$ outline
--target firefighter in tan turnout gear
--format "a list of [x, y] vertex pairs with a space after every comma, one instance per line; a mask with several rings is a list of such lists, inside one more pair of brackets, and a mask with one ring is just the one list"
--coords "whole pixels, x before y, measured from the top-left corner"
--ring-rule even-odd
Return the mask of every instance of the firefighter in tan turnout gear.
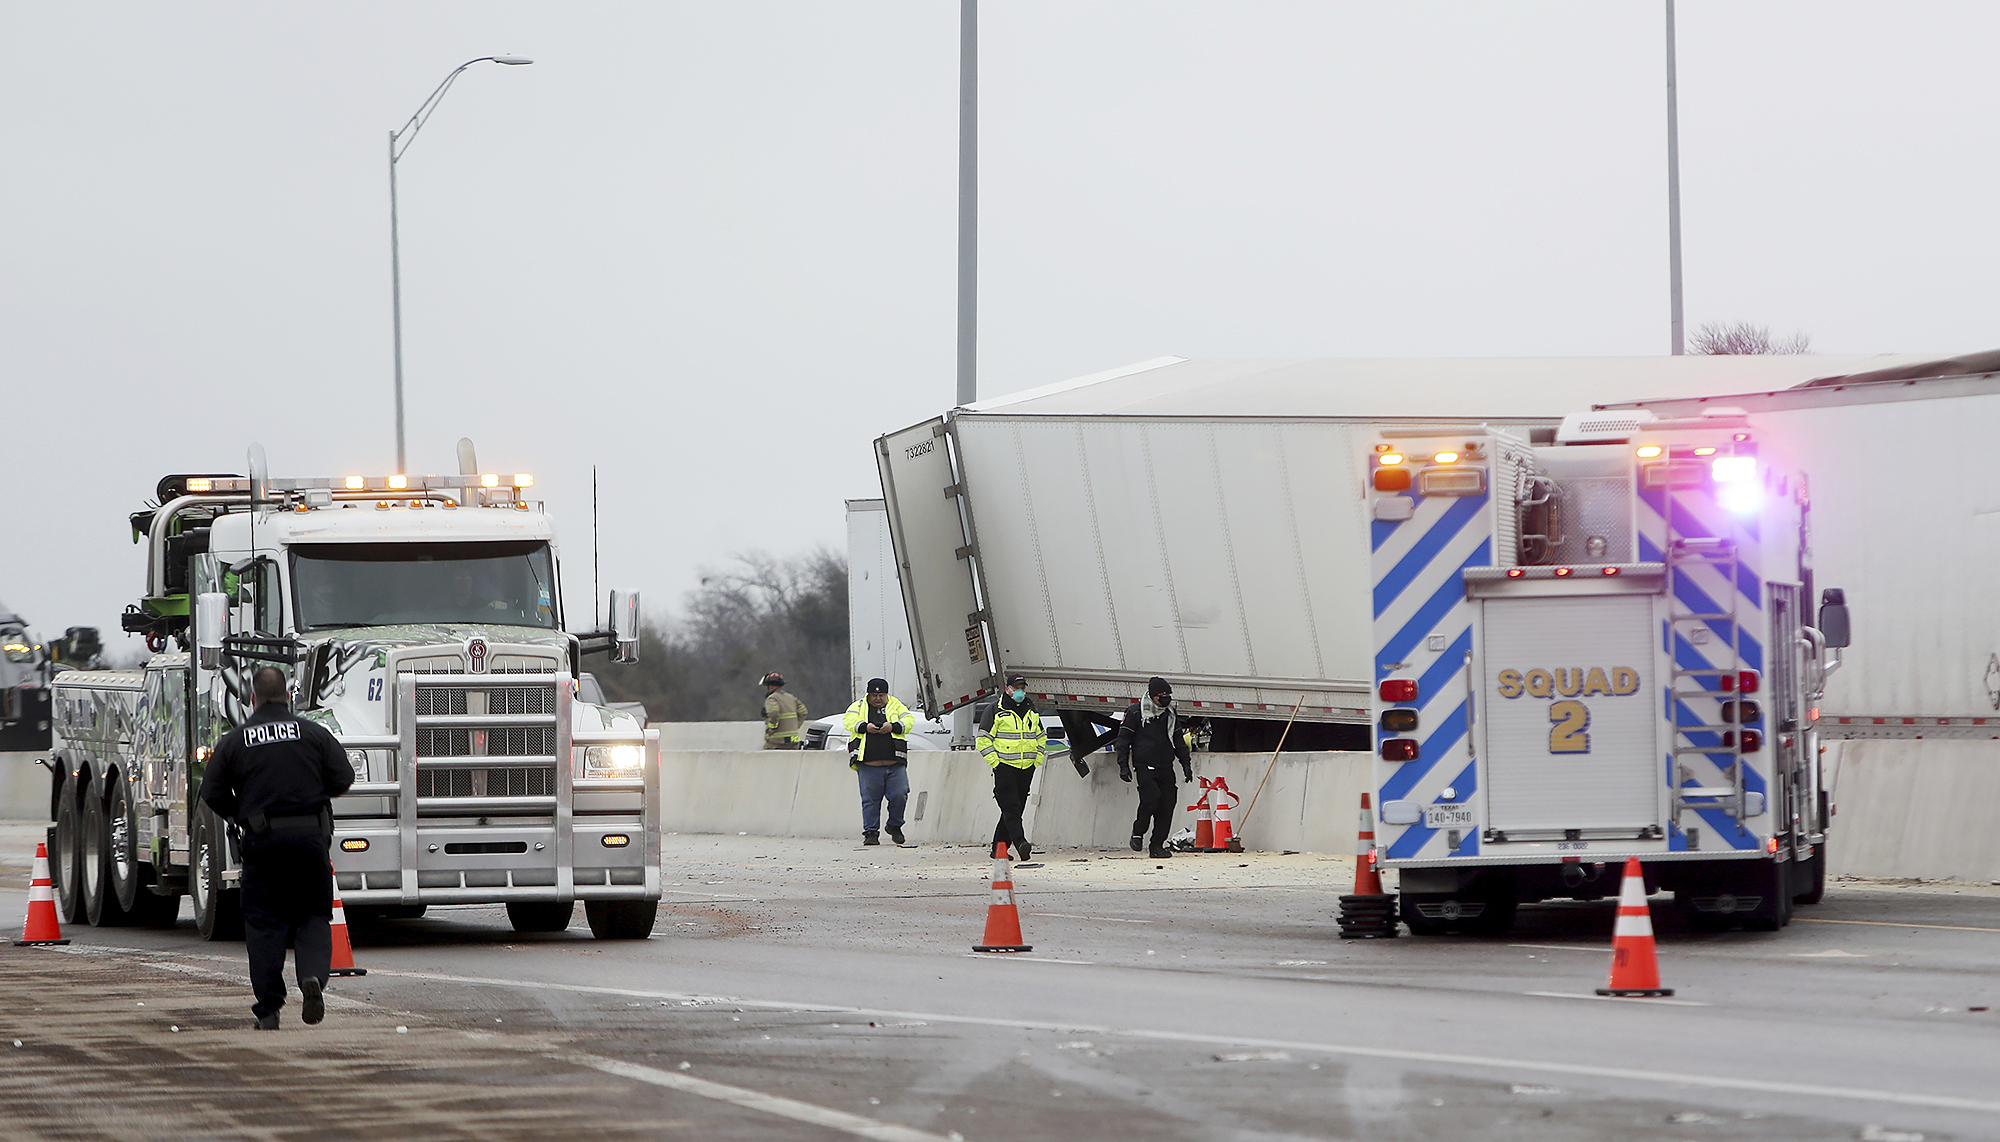
[[764, 676], [763, 682], [767, 690], [764, 706], [765, 726], [764, 749], [801, 749], [800, 735], [803, 727], [809, 719], [805, 705], [784, 689], [785, 680], [781, 674], [772, 672]]

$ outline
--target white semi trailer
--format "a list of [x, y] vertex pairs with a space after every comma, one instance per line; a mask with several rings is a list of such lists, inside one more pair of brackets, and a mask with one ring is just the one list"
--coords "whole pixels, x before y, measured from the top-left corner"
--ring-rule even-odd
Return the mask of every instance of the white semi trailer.
[[463, 441], [460, 474], [267, 479], [261, 449], [252, 449], [249, 475], [168, 475], [158, 484], [156, 505], [131, 515], [135, 539], [146, 548], [146, 589], [123, 623], [154, 652], [139, 669], [65, 672], [55, 677], [49, 846], [58, 907], [69, 921], [104, 925], [173, 923], [185, 894], [205, 939], [239, 935], [239, 861], [229, 826], [196, 798], [208, 755], [219, 738], [249, 715], [251, 673], [268, 664], [286, 672], [299, 716], [325, 724], [346, 747], [358, 780], [334, 805], [333, 865], [348, 912], [358, 918], [420, 915], [431, 904], [503, 904], [518, 931], [566, 929], [579, 899], [596, 936], [639, 939], [650, 933], [661, 893], [658, 737], [629, 714], [577, 700], [582, 653], [611, 649], [628, 661], [636, 645], [636, 596], [613, 593], [614, 630], [577, 635], [564, 630], [555, 530], [525, 475], [479, 474]]
[[1112, 720], [1155, 674], [1171, 680], [1184, 713], [1211, 722], [1214, 750], [1270, 750], [1297, 706], [1286, 748], [1369, 750], [1373, 674], [1365, 455], [1381, 427], [1497, 428], [1549, 444], [1563, 414], [1601, 402], [1779, 388], [1820, 377], [1913, 362], [1918, 358], [1794, 356], [1487, 360], [1192, 360], [1165, 358], [961, 408], [878, 439], [875, 448], [918, 668], [917, 696], [933, 715], [988, 697], [1006, 672], [1026, 673], [1040, 702], [1064, 711], [1078, 760], [1105, 742]]

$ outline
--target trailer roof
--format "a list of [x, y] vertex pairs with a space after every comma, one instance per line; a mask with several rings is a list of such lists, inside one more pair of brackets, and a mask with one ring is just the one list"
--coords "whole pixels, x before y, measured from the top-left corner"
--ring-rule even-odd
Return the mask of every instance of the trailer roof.
[[1939, 360], [1942, 354], [1803, 355], [1558, 358], [1439, 358], [1195, 359], [1163, 357], [968, 405], [965, 412], [1023, 416], [1292, 417], [1391, 418], [1418, 417], [1556, 417], [1608, 403], [1785, 389], [1820, 379], [1907, 368]]

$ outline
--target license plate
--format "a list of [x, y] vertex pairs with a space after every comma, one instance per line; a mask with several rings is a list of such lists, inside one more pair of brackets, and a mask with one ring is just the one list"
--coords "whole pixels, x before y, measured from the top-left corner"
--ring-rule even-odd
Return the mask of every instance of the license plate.
[[1474, 822], [1472, 808], [1466, 804], [1432, 804], [1424, 807], [1424, 824], [1431, 829], [1451, 828], [1471, 828]]

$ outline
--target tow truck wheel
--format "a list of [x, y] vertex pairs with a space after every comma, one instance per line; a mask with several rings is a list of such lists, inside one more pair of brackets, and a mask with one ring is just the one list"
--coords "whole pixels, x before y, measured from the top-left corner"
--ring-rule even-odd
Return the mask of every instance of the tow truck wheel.
[[64, 923], [77, 924], [85, 921], [85, 910], [81, 888], [80, 861], [81, 806], [77, 779], [72, 774], [64, 779], [58, 801], [49, 854], [50, 868], [57, 908]]
[[585, 902], [586, 919], [594, 937], [600, 939], [647, 939], [656, 923], [658, 901], [612, 901], [590, 900]]
[[243, 930], [239, 890], [226, 887], [222, 877], [226, 839], [219, 820], [205, 804], [196, 810], [191, 839], [191, 867], [189, 873], [189, 887], [198, 930], [204, 939], [212, 941], [242, 939]]
[[93, 794], [84, 797], [83, 826], [81, 833], [82, 871], [81, 885], [87, 917], [92, 926], [103, 927], [125, 926], [131, 922], [128, 912], [120, 903], [112, 881], [112, 847], [114, 839], [109, 809], [104, 799]]
[[557, 903], [553, 902], [510, 902], [505, 906], [512, 928], [519, 933], [547, 932], [563, 932], [569, 927], [574, 912], [574, 901]]

